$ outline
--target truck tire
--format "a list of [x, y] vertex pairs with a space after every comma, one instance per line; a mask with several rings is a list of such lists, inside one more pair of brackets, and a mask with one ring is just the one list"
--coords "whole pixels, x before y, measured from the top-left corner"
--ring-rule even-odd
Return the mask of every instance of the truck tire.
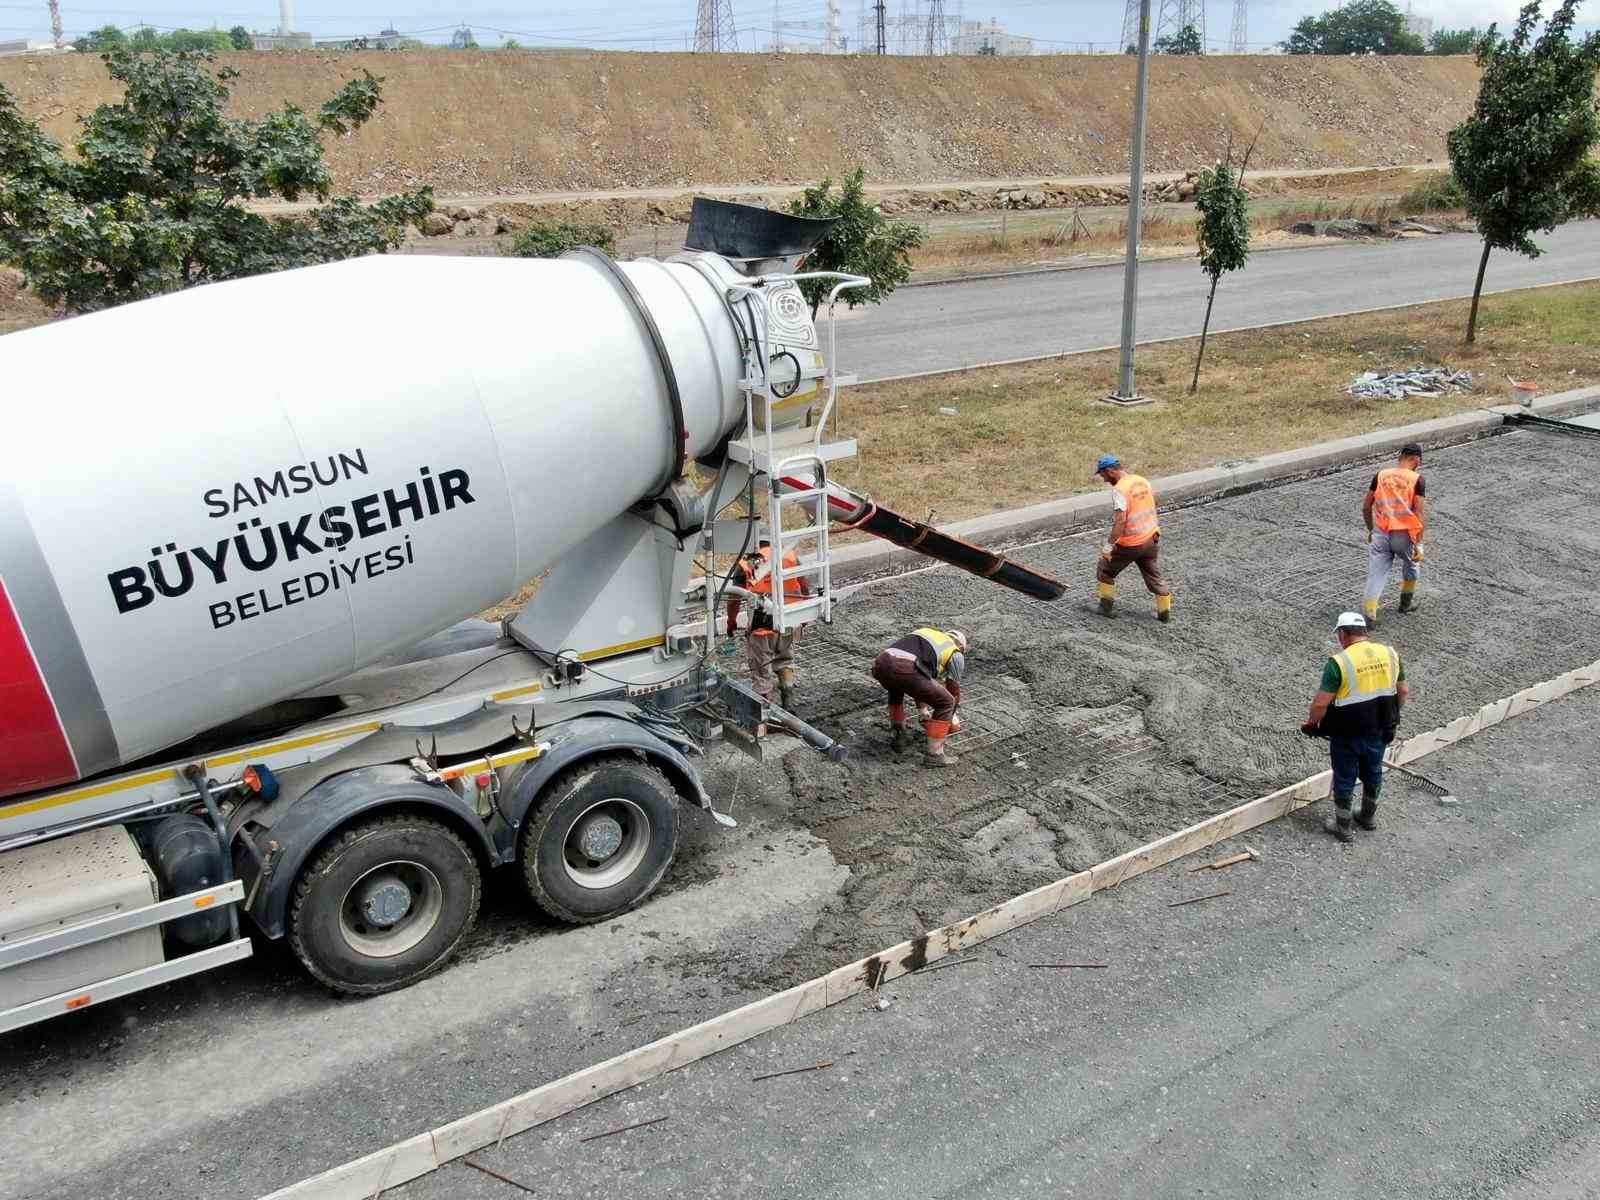
[[675, 854], [679, 831], [679, 797], [662, 772], [631, 756], [591, 759], [560, 774], [546, 786], [532, 806], [521, 837], [520, 855], [526, 889], [536, 905], [555, 919], [574, 924], [595, 923], [629, 910], [643, 901], [662, 880]]
[[318, 853], [297, 879], [289, 913], [290, 942], [305, 969], [323, 985], [345, 994], [375, 995], [407, 987], [439, 967], [449, 958], [476, 921], [483, 886], [478, 862], [464, 841], [445, 825], [420, 815], [398, 814], [371, 819], [343, 830]]

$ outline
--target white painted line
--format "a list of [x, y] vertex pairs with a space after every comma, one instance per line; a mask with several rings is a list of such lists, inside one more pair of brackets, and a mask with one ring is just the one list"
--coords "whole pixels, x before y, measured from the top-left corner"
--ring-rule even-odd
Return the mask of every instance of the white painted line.
[[[1089, 899], [1092, 895], [1312, 804], [1328, 795], [1331, 773], [1325, 771], [1091, 868], [996, 905], [983, 912], [849, 964], [783, 992], [759, 1000], [401, 1142], [269, 1194], [264, 1200], [367, 1200], [477, 1150], [800, 1019], [970, 947]], [[1408, 764], [1509, 719], [1600, 682], [1600, 660], [1486, 705], [1440, 728], [1417, 735], [1389, 752], [1393, 762]]]

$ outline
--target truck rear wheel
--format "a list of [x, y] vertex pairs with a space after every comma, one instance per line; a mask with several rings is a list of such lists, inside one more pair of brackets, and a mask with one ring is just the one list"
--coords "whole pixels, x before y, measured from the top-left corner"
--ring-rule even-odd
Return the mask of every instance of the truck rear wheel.
[[595, 923], [625, 911], [642, 902], [662, 880], [675, 854], [679, 830], [679, 805], [676, 791], [660, 771], [634, 758], [612, 757], [587, 761], [561, 774], [543, 790], [530, 811], [521, 840], [521, 859], [526, 889], [535, 903], [553, 918], [575, 924]]
[[421, 816], [393, 815], [362, 822], [343, 831], [316, 856], [296, 881], [289, 917], [291, 946], [308, 972], [322, 984], [341, 993], [374, 995], [405, 987], [435, 970], [449, 958], [476, 920], [481, 894], [481, 873], [474, 855], [460, 837], [441, 823]]

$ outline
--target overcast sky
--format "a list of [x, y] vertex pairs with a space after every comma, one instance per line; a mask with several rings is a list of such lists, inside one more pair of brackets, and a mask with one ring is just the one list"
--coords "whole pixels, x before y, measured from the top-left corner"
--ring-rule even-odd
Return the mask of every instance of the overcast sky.
[[[463, 23], [473, 28], [481, 44], [491, 45], [510, 35], [531, 46], [580, 44], [615, 49], [681, 49], [693, 26], [696, 0], [598, 0], [530, 0], [521, 4], [498, 0], [452, 4], [426, 0], [295, 0], [298, 27], [321, 37], [345, 36], [390, 26], [428, 41], [448, 41], [452, 29]], [[944, 0], [947, 13], [961, 5], [968, 19], [996, 17], [1009, 31], [1035, 36], [1041, 49], [1081, 49], [1085, 43], [1113, 44], [1119, 37], [1125, 0]], [[278, 22], [277, 0], [60, 0], [68, 36], [109, 23], [136, 25], [272, 29]], [[769, 44], [776, 9], [785, 40], [797, 44], [820, 36], [820, 23], [829, 6], [822, 0], [732, 0], [742, 49]], [[1299, 18], [1332, 7], [1332, 0], [1250, 0], [1248, 38], [1257, 48], [1281, 41]], [[1514, 21], [1521, 0], [1411, 0], [1414, 12], [1449, 27]], [[0, 0], [0, 37], [48, 35], [46, 0]], [[1208, 0], [1208, 37], [1221, 48], [1230, 34], [1233, 0]], [[839, 0], [844, 34], [854, 42], [862, 0]], [[891, 20], [902, 12], [909, 0], [887, 0]], [[926, 12], [931, 0], [914, 0], [912, 5]], [[1591, 0], [1588, 6], [1600, 14], [1600, 0]]]

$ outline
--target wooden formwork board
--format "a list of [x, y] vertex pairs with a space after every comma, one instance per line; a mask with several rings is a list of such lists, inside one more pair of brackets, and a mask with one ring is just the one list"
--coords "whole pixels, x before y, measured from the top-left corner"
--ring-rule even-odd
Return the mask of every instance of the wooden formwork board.
[[[1026, 924], [1054, 914], [1149, 871], [1292, 813], [1329, 795], [1331, 773], [1325, 771], [1100, 864], [996, 905], [979, 913], [648, 1044], [271, 1193], [265, 1200], [369, 1200], [464, 1156], [627, 1089], [794, 1022]], [[1599, 661], [1515, 693], [1390, 748], [1389, 761], [1406, 765], [1600, 681]]]

